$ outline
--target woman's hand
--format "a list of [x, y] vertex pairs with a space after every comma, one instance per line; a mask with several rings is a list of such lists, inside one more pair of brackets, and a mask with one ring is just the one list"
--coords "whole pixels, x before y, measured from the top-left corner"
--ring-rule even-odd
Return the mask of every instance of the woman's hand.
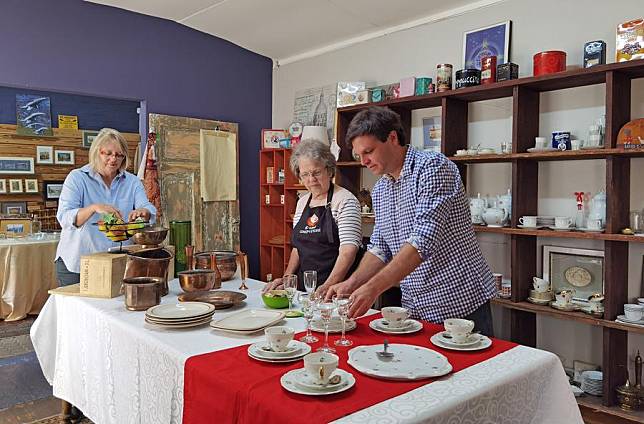
[[108, 204], [93, 204], [92, 207], [93, 212], [96, 213], [103, 215], [104, 214], [113, 214], [116, 218], [123, 219], [121, 212], [119, 210]]
[[262, 290], [262, 293], [265, 293], [271, 290], [279, 289], [283, 289], [283, 287], [282, 278], [278, 278], [269, 283], [267, 283]]
[[315, 295], [322, 299], [324, 299], [326, 296], [329, 290], [338, 283], [336, 282], [328, 282], [328, 279], [324, 284], [318, 287], [315, 292]]
[[145, 221], [149, 221], [151, 215], [149, 211], [147, 209], [143, 208], [139, 208], [131, 211], [128, 216], [128, 222], [132, 222], [136, 220], [136, 219], [140, 217], [144, 219]]

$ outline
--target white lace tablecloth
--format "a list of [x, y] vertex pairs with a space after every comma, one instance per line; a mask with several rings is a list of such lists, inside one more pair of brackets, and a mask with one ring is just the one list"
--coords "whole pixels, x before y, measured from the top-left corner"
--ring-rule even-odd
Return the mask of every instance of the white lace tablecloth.
[[[184, 330], [168, 330], [156, 328], [144, 323], [144, 312], [130, 312], [124, 308], [123, 297], [108, 300], [56, 295], [50, 297], [32, 328], [31, 337], [45, 377], [53, 387], [53, 395], [77, 406], [95, 423], [176, 423], [182, 421], [184, 363], [191, 356], [260, 341], [263, 337], [262, 332], [253, 337], [220, 333], [206, 326]], [[562, 366], [556, 356], [544, 351], [518, 346], [493, 358], [432, 383], [342, 418], [338, 422], [366, 423], [421, 422], [456, 423], [583, 423]], [[215, 319], [235, 312], [244, 307], [265, 308], [258, 293], [262, 283], [250, 280], [245, 306], [215, 312]], [[171, 294], [163, 298], [163, 303], [174, 302], [179, 291], [178, 281], [170, 282]], [[305, 321], [301, 318], [288, 320], [289, 325], [299, 330], [305, 330]], [[240, 280], [224, 281], [222, 289], [237, 290]]]

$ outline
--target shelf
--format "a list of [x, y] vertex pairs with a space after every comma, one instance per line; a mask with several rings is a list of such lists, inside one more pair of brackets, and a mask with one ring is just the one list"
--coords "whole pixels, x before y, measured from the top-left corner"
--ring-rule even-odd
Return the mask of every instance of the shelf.
[[364, 167], [361, 163], [360, 161], [340, 161], [342, 162], [338, 162], [335, 164], [339, 167]]
[[596, 318], [582, 312], [568, 312], [555, 309], [545, 305], [537, 305], [526, 301], [514, 302], [506, 299], [496, 298], [491, 302], [507, 309], [519, 310], [559, 318], [576, 321], [595, 326], [613, 328], [634, 333], [644, 334], [644, 327], [633, 326], [599, 318]]
[[261, 186], [284, 186], [284, 183], [262, 183]]
[[609, 407], [602, 404], [602, 397], [600, 397], [589, 395], [585, 395], [577, 398], [576, 399], [584, 418], [588, 420], [587, 422], [612, 422], [603, 420], [599, 417], [595, 420], [591, 421], [591, 417], [586, 417], [586, 412], [593, 415], [600, 414], [606, 414], [639, 423], [644, 422], [644, 411], [625, 411], [617, 406], [611, 406]]
[[496, 163], [509, 162], [513, 160], [550, 161], [567, 160], [585, 160], [600, 159], [612, 156], [622, 156], [633, 157], [644, 156], [644, 148], [640, 149], [618, 149], [601, 148], [597, 149], [592, 149], [572, 151], [563, 151], [535, 153], [492, 154], [484, 155], [450, 156], [449, 159], [456, 163]]
[[264, 204], [266, 203], [260, 205], [263, 207], [282, 207], [285, 205], [281, 204]]
[[639, 236], [618, 234], [596, 233], [591, 233], [575, 231], [534, 230], [529, 230], [516, 228], [504, 227], [503, 228], [482, 226], [474, 226], [474, 231], [484, 233], [494, 233], [516, 235], [561, 238], [588, 239], [644, 243], [644, 236]]
[[297, 190], [304, 190], [307, 188], [303, 185], [299, 184], [295, 184], [295, 185], [286, 186], [286, 189]]
[[260, 246], [263, 247], [279, 248], [282, 249], [284, 248], [284, 245], [280, 244], [265, 243], [261, 243]]

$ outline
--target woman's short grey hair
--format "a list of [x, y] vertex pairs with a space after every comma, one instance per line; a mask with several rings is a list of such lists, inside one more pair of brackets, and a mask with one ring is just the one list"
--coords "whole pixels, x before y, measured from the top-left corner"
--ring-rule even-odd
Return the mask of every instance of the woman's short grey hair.
[[95, 138], [91, 145], [89, 153], [89, 163], [93, 170], [97, 171], [101, 169], [101, 163], [99, 157], [101, 149], [109, 142], [116, 142], [120, 147], [121, 152], [124, 156], [119, 169], [120, 171], [124, 171], [127, 167], [129, 163], [127, 142], [123, 136], [119, 131], [109, 128], [103, 128]]
[[294, 147], [290, 160], [290, 167], [293, 173], [298, 179], [300, 178], [299, 161], [301, 159], [309, 159], [321, 163], [329, 172], [332, 178], [335, 174], [336, 168], [336, 162], [335, 158], [331, 152], [329, 146], [321, 141], [316, 139], [307, 139], [302, 141]]

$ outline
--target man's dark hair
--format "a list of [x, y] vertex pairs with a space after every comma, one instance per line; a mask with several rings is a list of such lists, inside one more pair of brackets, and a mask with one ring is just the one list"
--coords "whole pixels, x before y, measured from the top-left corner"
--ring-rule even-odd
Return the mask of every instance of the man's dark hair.
[[360, 112], [353, 118], [348, 128], [347, 133], [345, 138], [347, 147], [352, 148], [352, 143], [355, 138], [361, 136], [373, 136], [384, 143], [387, 139], [391, 131], [396, 131], [399, 143], [402, 147], [406, 145], [406, 138], [400, 117], [396, 112], [384, 107], [374, 106]]

